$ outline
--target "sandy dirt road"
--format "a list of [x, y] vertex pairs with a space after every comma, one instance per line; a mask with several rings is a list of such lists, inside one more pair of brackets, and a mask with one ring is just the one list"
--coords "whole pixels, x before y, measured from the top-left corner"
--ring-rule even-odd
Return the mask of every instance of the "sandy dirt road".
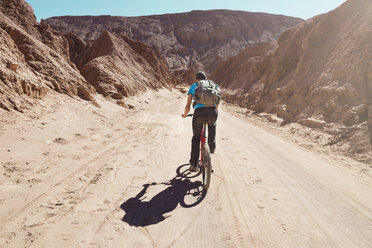
[[161, 91], [128, 100], [135, 108], [131, 111], [101, 100], [101, 109], [97, 109], [88, 103], [64, 98], [53, 104], [45, 99], [45, 109], [32, 118], [9, 119], [1, 125], [0, 142], [1, 173], [0, 180], [0, 247], [346, 247], [372, 247], [372, 184], [369, 178], [365, 178], [335, 159], [308, 150], [274, 135], [249, 121], [239, 118], [225, 110], [224, 106], [220, 109], [217, 131], [217, 149], [212, 158], [214, 169], [210, 190], [206, 193], [201, 190], [200, 182], [201, 176], [187, 172], [190, 147], [191, 131], [191, 119], [180, 118], [187, 97], [178, 92]]

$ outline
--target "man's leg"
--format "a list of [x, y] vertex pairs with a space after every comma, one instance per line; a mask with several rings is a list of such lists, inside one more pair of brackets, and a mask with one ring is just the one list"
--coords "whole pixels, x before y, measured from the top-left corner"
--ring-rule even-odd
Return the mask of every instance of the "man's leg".
[[212, 124], [209, 124], [208, 127], [208, 132], [209, 130], [208, 137], [208, 144], [210, 149], [210, 153], [213, 154], [215, 150], [216, 146], [215, 138], [216, 136], [216, 123]]
[[211, 153], [213, 154], [215, 150], [216, 146], [216, 140], [215, 142], [216, 132], [216, 123], [218, 116], [217, 110], [214, 108], [209, 108], [208, 111], [208, 119], [210, 124], [208, 124], [208, 143], [210, 150]]
[[193, 121], [192, 120], [193, 133], [191, 149], [190, 162], [191, 165], [195, 166], [197, 165], [199, 160], [200, 146], [200, 137], [203, 123], [199, 120], [198, 116], [194, 114]]

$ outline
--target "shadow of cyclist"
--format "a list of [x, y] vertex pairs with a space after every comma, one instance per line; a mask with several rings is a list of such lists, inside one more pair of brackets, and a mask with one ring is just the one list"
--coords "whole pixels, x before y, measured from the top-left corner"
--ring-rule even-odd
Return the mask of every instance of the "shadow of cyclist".
[[[185, 208], [196, 206], [204, 199], [206, 192], [199, 189], [203, 187], [200, 182], [192, 182], [187, 178], [179, 174], [167, 183], [160, 183], [144, 184], [142, 190], [134, 197], [129, 199], [122, 203], [121, 207], [126, 213], [122, 220], [132, 226], [146, 226], [159, 223], [169, 217], [171, 215], [165, 216], [166, 213], [169, 213], [175, 209], [179, 204]], [[146, 192], [149, 187], [154, 185], [158, 185], [160, 184], [170, 186], [160, 192], [148, 201], [145, 201], [146, 197]], [[184, 201], [185, 196], [190, 196], [196, 200], [190, 204]], [[183, 165], [178, 168], [180, 168], [189, 165]]]

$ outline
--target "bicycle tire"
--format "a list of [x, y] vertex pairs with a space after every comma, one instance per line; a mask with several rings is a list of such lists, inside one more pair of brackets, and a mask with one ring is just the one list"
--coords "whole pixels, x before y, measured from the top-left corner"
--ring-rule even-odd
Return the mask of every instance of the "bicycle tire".
[[202, 163], [203, 163], [201, 167], [202, 173], [202, 179], [203, 189], [207, 191], [210, 185], [211, 177], [211, 160], [209, 146], [207, 145], [205, 145], [201, 148], [203, 149], [202, 154], [203, 158], [202, 159]]

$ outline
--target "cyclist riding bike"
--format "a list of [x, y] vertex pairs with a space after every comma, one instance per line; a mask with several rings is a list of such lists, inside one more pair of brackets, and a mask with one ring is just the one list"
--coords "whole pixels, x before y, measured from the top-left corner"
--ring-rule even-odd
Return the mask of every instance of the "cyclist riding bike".
[[[208, 131], [209, 129], [208, 138], [208, 144], [210, 149], [210, 153], [213, 154], [216, 147], [215, 137], [216, 135], [216, 122], [218, 115], [218, 111], [219, 101], [211, 107], [205, 105], [198, 102], [194, 100], [194, 105], [193, 103], [194, 111], [193, 118], [192, 122], [193, 134], [191, 145], [190, 166], [189, 170], [193, 172], [197, 171], [197, 167], [199, 159], [200, 147], [200, 135], [203, 127], [203, 123], [208, 123]], [[198, 85], [198, 82], [194, 82], [190, 87], [188, 91], [187, 102], [185, 108], [184, 114], [182, 114], [183, 119], [187, 117], [190, 110], [192, 99], [195, 98], [195, 91]], [[198, 71], [195, 76], [197, 81], [203, 80], [207, 80], [207, 75], [202, 71]]]

